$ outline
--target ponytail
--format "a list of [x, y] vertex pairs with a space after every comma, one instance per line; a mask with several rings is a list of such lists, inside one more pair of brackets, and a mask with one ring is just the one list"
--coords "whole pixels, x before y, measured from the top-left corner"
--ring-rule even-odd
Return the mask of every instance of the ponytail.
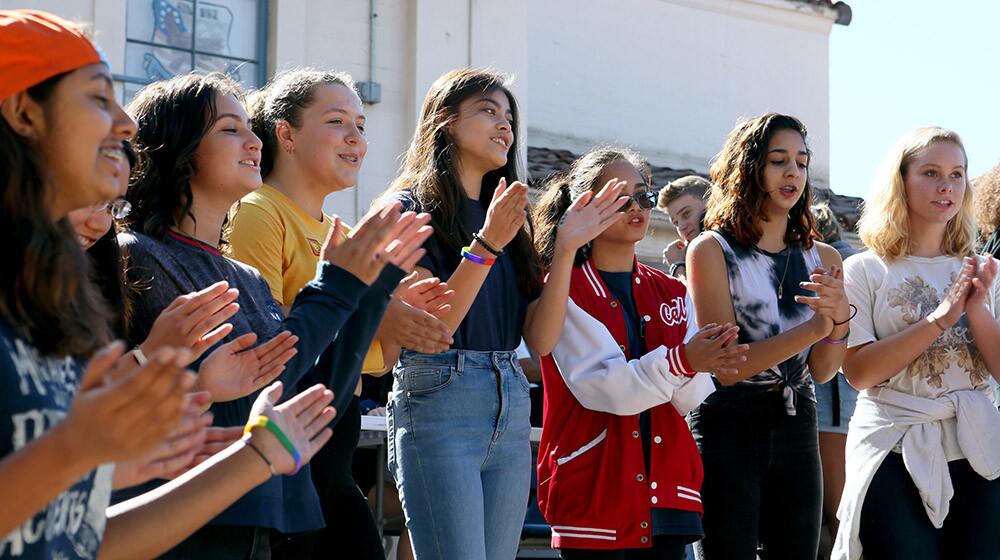
[[572, 203], [572, 197], [568, 175], [561, 174], [554, 177], [547, 185], [533, 212], [533, 220], [535, 227], [535, 248], [539, 256], [543, 268], [548, 268], [551, 264], [554, 255], [556, 238], [559, 222]]
[[[633, 165], [649, 184], [652, 180], [649, 165], [634, 151], [625, 147], [604, 146], [591, 149], [573, 162], [568, 172], [554, 176], [549, 182], [533, 213], [533, 220], [535, 227], [534, 244], [544, 270], [549, 267], [554, 256], [556, 239], [559, 222], [574, 200], [586, 193], [601, 188], [598, 180], [607, 166], [618, 161], [626, 161]], [[578, 266], [590, 258], [590, 243], [577, 250], [573, 265]]]

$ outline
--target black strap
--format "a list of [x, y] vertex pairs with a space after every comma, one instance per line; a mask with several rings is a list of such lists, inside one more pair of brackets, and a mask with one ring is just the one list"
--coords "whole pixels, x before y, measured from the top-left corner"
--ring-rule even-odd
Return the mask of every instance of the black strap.
[[833, 415], [832, 422], [832, 426], [838, 427], [841, 425], [839, 379], [840, 373], [838, 372], [834, 377], [832, 381], [832, 386], [831, 390], [832, 394]]

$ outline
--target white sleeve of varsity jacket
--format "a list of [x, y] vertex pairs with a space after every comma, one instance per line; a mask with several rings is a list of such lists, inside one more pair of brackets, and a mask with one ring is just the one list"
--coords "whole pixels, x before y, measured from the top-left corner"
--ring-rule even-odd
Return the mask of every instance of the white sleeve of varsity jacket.
[[[671, 403], [682, 416], [699, 406], [709, 394], [715, 391], [715, 385], [710, 373], [699, 372], [685, 384], [675, 390]], [[696, 319], [693, 301], [688, 293], [685, 300], [685, 304], [688, 311], [688, 319], [687, 332], [684, 340], [686, 344], [699, 330]]]
[[570, 299], [567, 303], [567, 313], [562, 335], [553, 352], [552, 356], [567, 386], [578, 401], [586, 408], [619, 415], [633, 415], [673, 400], [681, 387], [690, 384], [693, 378], [687, 377], [679, 353], [683, 348], [668, 348], [662, 345], [638, 359], [626, 360], [623, 352], [605, 326], [578, 306]]

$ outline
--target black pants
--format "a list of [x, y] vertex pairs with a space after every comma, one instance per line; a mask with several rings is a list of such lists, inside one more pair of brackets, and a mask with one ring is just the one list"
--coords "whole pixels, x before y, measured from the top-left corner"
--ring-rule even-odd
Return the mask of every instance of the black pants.
[[688, 537], [680, 535], [659, 535], [653, 537], [653, 547], [645, 549], [601, 550], [577, 549], [560, 549], [560, 559], [565, 560], [685, 560], [685, 549]]
[[314, 533], [286, 536], [274, 543], [273, 554], [275, 559], [299, 560], [309, 558], [346, 558], [361, 560], [384, 560], [385, 553], [366, 499], [354, 481], [351, 466], [360, 433], [360, 398], [354, 397], [346, 409], [337, 413], [341, 419], [336, 425], [333, 438], [318, 452], [310, 462], [313, 481], [320, 499], [326, 528]]
[[163, 560], [192, 560], [196, 559], [215, 560], [270, 560], [271, 556], [269, 537], [272, 530], [265, 528], [238, 526], [206, 525], [159, 558]]
[[860, 537], [865, 560], [905, 559], [910, 560], [941, 560], [955, 558], [966, 560], [994, 560], [1000, 557], [1000, 478], [989, 482], [976, 473], [966, 460], [950, 461], [948, 465], [954, 491], [949, 511], [942, 528], [937, 529], [931, 524], [910, 474], [906, 471], [901, 453], [889, 453], [875, 474], [866, 495], [861, 513]]
[[702, 455], [705, 472], [702, 488], [704, 539], [695, 545], [697, 557], [708, 560], [756, 560], [758, 553], [763, 560], [800, 560], [816, 558], [821, 524], [822, 482], [815, 403], [804, 396], [798, 395], [795, 416], [787, 416], [780, 392], [741, 389], [735, 390], [722, 389], [710, 396], [688, 419]]

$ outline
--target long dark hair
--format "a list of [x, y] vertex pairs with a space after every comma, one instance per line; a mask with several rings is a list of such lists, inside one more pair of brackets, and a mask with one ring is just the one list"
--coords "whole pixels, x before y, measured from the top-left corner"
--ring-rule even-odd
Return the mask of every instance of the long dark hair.
[[[544, 193], [535, 207], [533, 214], [535, 229], [534, 243], [544, 268], [550, 266], [554, 255], [556, 235], [560, 219], [575, 199], [587, 192], [600, 189], [599, 179], [605, 168], [618, 161], [626, 161], [633, 165], [648, 184], [652, 184], [651, 170], [647, 162], [633, 150], [624, 147], [604, 146], [591, 149], [574, 161], [569, 171], [553, 176], [546, 185]], [[580, 265], [591, 257], [589, 244], [578, 249], [574, 261], [574, 265]]]
[[[86, 251], [93, 264], [91, 274], [94, 284], [98, 286], [106, 302], [111, 313], [110, 325], [115, 338], [128, 339], [126, 328], [130, 323], [132, 307], [130, 298], [125, 296], [129, 285], [126, 270], [128, 260], [117, 240], [117, 235], [122, 229], [116, 220], [105, 234], [100, 238]], [[131, 170], [136, 163], [135, 154], [130, 142], [126, 141], [122, 144]]]
[[94, 284], [98, 286], [111, 314], [109, 325], [115, 337], [125, 339], [126, 335], [125, 328], [131, 308], [129, 301], [125, 296], [127, 282], [125, 274], [125, 258], [117, 241], [118, 230], [113, 226], [108, 232], [94, 243], [87, 251], [92, 263], [90, 276]]
[[126, 198], [133, 207], [127, 223], [132, 229], [155, 238], [162, 238], [166, 231], [185, 217], [195, 218], [191, 212], [193, 200], [190, 180], [197, 172], [194, 155], [217, 115], [215, 100], [217, 95], [233, 95], [242, 100], [244, 96], [239, 85], [226, 75], [219, 73], [189, 73], [151, 84], [139, 92], [127, 109], [138, 125], [136, 135], [131, 141], [136, 153], [136, 164], [132, 172]]
[[302, 125], [302, 112], [314, 103], [316, 89], [322, 85], [341, 85], [357, 93], [355, 84], [351, 76], [347, 73], [306, 69], [296, 69], [282, 72], [273, 78], [264, 88], [250, 96], [248, 110], [253, 131], [262, 141], [260, 169], [262, 177], [266, 178], [272, 172], [279, 148], [275, 132], [277, 122], [282, 120], [299, 129]]
[[[53, 186], [43, 179], [40, 163], [28, 141], [11, 129], [4, 119], [0, 119], [0, 184], [3, 200], [0, 218], [7, 248], [5, 262], [0, 273], [0, 315], [16, 332], [30, 340], [42, 355], [86, 357], [111, 339], [108, 323], [109, 314], [98, 290], [90, 281], [89, 263], [67, 218], [53, 221], [48, 208]], [[26, 90], [29, 96], [45, 106], [58, 83], [66, 73], [49, 79]], [[59, 188], [72, 188], [71, 184]]]
[[[516, 101], [507, 85], [505, 77], [495, 72], [479, 69], [458, 69], [445, 73], [434, 82], [424, 100], [419, 121], [404, 159], [402, 170], [386, 193], [408, 192], [422, 210], [431, 214], [434, 236], [439, 244], [453, 260], [451, 264], [458, 264], [462, 247], [468, 245], [472, 239], [461, 218], [468, 199], [459, 182], [455, 158], [456, 146], [448, 128], [457, 119], [459, 104], [471, 96], [500, 90], [507, 98], [511, 108], [513, 141], [508, 151], [507, 163], [502, 167], [486, 173], [482, 179], [479, 203], [487, 208], [502, 177], [510, 184], [523, 178], [519, 157], [519, 113]], [[531, 297], [541, 289], [541, 268], [532, 243], [532, 226], [529, 219], [523, 229], [517, 233], [508, 247], [518, 273], [518, 287]]]
[[[752, 245], [757, 244], [762, 234], [760, 220], [767, 220], [764, 205], [768, 197], [762, 181], [769, 143], [777, 131], [788, 130], [798, 132], [808, 147], [806, 127], [795, 117], [774, 113], [767, 113], [758, 117], [740, 121], [728, 136], [720, 153], [715, 157], [710, 169], [711, 180], [714, 186], [708, 199], [705, 220], [705, 227], [721, 230], [732, 236], [741, 244]], [[789, 244], [797, 244], [808, 250], [817, 236], [810, 207], [812, 203], [811, 187], [808, 176], [802, 195], [789, 212], [784, 241]]]

